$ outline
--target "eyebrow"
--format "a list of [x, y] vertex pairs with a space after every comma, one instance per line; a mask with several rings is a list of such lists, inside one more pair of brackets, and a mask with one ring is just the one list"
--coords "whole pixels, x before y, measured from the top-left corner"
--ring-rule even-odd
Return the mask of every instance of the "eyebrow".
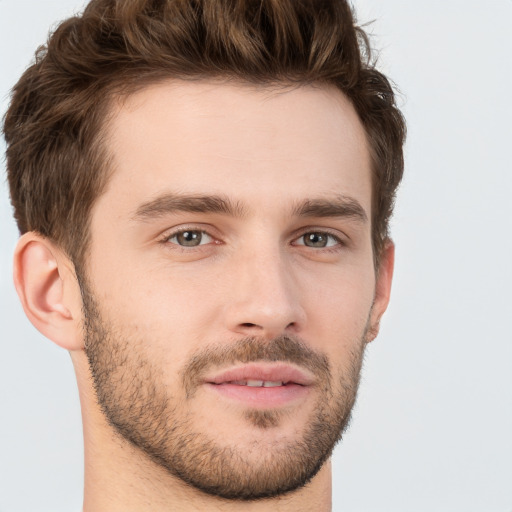
[[308, 199], [298, 204], [294, 209], [294, 215], [301, 217], [338, 217], [351, 218], [357, 221], [365, 223], [368, 221], [368, 217], [364, 209], [356, 199], [342, 195], [338, 195], [331, 199]]
[[[146, 202], [140, 205], [133, 216], [133, 220], [149, 220], [178, 212], [201, 213], [216, 213], [241, 218], [247, 213], [241, 203], [232, 201], [227, 197], [220, 195], [187, 195], [168, 193]], [[317, 217], [321, 218], [336, 217], [352, 218], [360, 222], [367, 222], [368, 217], [364, 209], [358, 201], [348, 196], [339, 195], [329, 199], [308, 199], [296, 204], [292, 210], [292, 215], [299, 217]]]
[[148, 220], [177, 212], [204, 213], [217, 213], [241, 218], [244, 214], [244, 210], [241, 204], [232, 202], [229, 198], [218, 195], [185, 195], [168, 193], [140, 205], [133, 216], [134, 220]]

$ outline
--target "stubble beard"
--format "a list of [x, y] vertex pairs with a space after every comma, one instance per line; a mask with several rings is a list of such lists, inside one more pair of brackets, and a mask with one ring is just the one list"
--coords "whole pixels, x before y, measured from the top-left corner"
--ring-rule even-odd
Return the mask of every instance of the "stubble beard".
[[[99, 308], [82, 279], [85, 349], [98, 402], [108, 422], [117, 434], [134, 446], [171, 475], [202, 492], [225, 499], [246, 501], [280, 496], [303, 487], [314, 477], [328, 458], [347, 427], [356, 397], [365, 344], [366, 331], [356, 343], [343, 372], [337, 382], [333, 382], [332, 373], [327, 357], [311, 349], [299, 339], [283, 336], [270, 341], [247, 338], [223, 348], [211, 346], [195, 354], [181, 372], [183, 390], [176, 390], [187, 397], [179, 399], [164, 384], [163, 369], [145, 357], [142, 340], [121, 334], [101, 316]], [[308, 421], [296, 437], [264, 446], [260, 442], [246, 443], [242, 449], [228, 440], [222, 444], [207, 432], [199, 431], [190, 412], [184, 405], [193, 399], [204, 371], [216, 364], [246, 363], [255, 361], [281, 361], [302, 365], [314, 373], [318, 382], [317, 393], [318, 399]], [[245, 422], [261, 430], [279, 429], [283, 411], [247, 409], [244, 414]], [[215, 417], [210, 424], [215, 433]]]

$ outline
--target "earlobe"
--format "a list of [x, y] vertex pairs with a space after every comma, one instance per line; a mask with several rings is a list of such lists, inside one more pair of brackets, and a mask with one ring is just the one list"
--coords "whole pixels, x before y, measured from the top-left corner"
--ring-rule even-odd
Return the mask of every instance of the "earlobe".
[[73, 269], [73, 265], [67, 256], [49, 240], [34, 232], [30, 232], [23, 235], [18, 242], [14, 256], [14, 283], [25, 313], [34, 326], [44, 335], [60, 346], [68, 350], [79, 350], [83, 348], [83, 344], [81, 332], [81, 303], [79, 287]]
[[378, 334], [380, 326], [380, 321], [388, 306], [390, 298], [393, 273], [394, 268], [395, 248], [394, 243], [389, 239], [383, 248], [377, 272], [374, 301], [372, 308], [366, 339], [367, 343], [373, 341]]

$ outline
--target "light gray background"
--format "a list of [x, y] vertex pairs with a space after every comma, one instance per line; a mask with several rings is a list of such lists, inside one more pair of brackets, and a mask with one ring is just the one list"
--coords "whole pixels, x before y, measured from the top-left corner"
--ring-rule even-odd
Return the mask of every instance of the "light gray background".
[[[512, 1], [436, 0], [358, 0], [354, 2], [361, 22], [375, 20], [370, 29], [380, 53], [381, 68], [401, 87], [401, 103], [410, 127], [406, 153], [406, 175], [392, 225], [397, 247], [396, 271], [392, 301], [379, 338], [369, 348], [359, 398], [351, 428], [334, 454], [334, 512], [512, 512], [512, 231], [511, 100]], [[0, 190], [0, 512], [79, 512], [81, 504], [83, 469], [80, 411], [74, 375], [68, 354], [41, 336], [25, 319], [11, 281], [11, 256], [17, 237], [3, 178]], [[32, 57], [35, 48], [45, 40], [48, 27], [82, 7], [79, 0], [0, 0], [0, 98], [2, 115], [7, 107], [8, 92]]]

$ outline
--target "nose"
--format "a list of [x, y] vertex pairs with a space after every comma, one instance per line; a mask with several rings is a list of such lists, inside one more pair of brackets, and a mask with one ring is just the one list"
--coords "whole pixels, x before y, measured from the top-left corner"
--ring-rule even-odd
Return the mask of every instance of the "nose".
[[246, 336], [255, 336], [267, 339], [271, 339], [282, 334], [298, 334], [303, 328], [306, 318], [305, 312], [301, 305], [301, 300], [298, 283], [295, 278], [292, 266], [277, 247], [271, 251], [250, 251], [244, 255], [240, 255], [231, 273], [229, 299], [226, 305], [226, 313], [225, 317], [228, 329], [232, 332]]

